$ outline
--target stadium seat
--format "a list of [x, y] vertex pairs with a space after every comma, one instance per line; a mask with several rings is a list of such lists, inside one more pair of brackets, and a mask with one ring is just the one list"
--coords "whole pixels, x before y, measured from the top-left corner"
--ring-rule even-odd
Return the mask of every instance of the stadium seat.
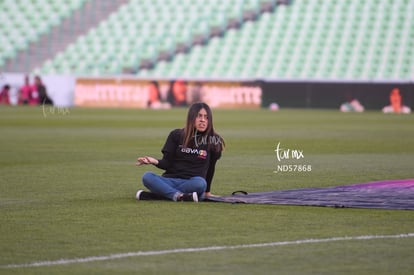
[[0, 51], [0, 63], [4, 64], [6, 59], [10, 59], [16, 56], [17, 51], [26, 50], [31, 42], [37, 41], [41, 35], [49, 32], [53, 26], [60, 24], [63, 18], [68, 17], [75, 9], [79, 8], [87, 0], [71, 0], [66, 2], [46, 0], [21, 0], [17, 1], [13, 0], [5, 0], [0, 2], [0, 13], [1, 23], [0, 36], [2, 43], [2, 47], [7, 46]]
[[[63, 54], [65, 63], [60, 56], [46, 63], [41, 70], [49, 71], [55, 65], [54, 71], [69, 66], [76, 71], [87, 73], [89, 69], [95, 73], [110, 74], [118, 74], [128, 67], [137, 70], [137, 76], [166, 77], [202, 77], [271, 78], [280, 79], [287, 78], [340, 80], [345, 79], [367, 80], [380, 79], [396, 79], [405, 80], [413, 78], [414, 18], [414, 0], [370, 0], [294, 1], [289, 5], [274, 5], [274, 11], [261, 13], [261, 7], [265, 0], [213, 0], [208, 2], [200, 0], [131, 0], [97, 27], [65, 50]], [[229, 21], [242, 19], [246, 12], [258, 12], [256, 20], [243, 22], [238, 28], [227, 29]], [[26, 42], [14, 37], [8, 43], [15, 47], [25, 47]], [[154, 67], [140, 70], [139, 66], [143, 60], [152, 62]], [[225, 32], [217, 37], [209, 37], [215, 27]], [[2, 50], [0, 57], [13, 54], [13, 50]], [[192, 46], [186, 54], [181, 50], [180, 45]], [[68, 6], [74, 5], [86, 0], [72, 0]], [[50, 4], [48, 9], [58, 11], [60, 7]], [[161, 53], [167, 54], [171, 60], [159, 58]], [[82, 66], [72, 61], [83, 58]], [[205, 43], [191, 44], [197, 39]], [[36, 35], [32, 33], [27, 39], [31, 40]], [[46, 0], [36, 0], [34, 5]], [[13, 4], [8, 7], [13, 10]]]

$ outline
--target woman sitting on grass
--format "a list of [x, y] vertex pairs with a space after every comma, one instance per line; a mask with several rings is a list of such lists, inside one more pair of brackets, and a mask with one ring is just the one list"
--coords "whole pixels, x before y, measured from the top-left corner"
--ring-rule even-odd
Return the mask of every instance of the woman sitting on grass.
[[197, 202], [211, 195], [210, 189], [215, 170], [215, 166], [224, 148], [224, 142], [220, 135], [215, 132], [213, 125], [213, 119], [210, 107], [205, 103], [193, 103], [188, 110], [186, 126], [184, 128], [171, 131], [162, 150], [163, 158], [159, 160], [150, 156], [138, 157], [136, 165], [151, 164], [166, 171], [160, 176], [151, 172], [147, 172], [143, 175], [142, 179], [144, 186], [148, 188], [150, 192], [139, 190], [136, 194], [136, 200], [167, 199], [175, 201], [192, 201]]

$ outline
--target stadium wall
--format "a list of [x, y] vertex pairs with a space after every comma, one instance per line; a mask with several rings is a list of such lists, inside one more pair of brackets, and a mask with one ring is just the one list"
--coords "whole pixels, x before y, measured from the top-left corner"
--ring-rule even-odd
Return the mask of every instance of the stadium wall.
[[403, 105], [409, 106], [412, 110], [414, 106], [414, 84], [407, 82], [386, 82], [382, 83], [378, 82], [373, 83], [365, 82], [291, 82], [276, 81], [274, 82], [261, 82], [262, 92], [262, 107], [268, 107], [271, 103], [275, 102], [282, 108], [338, 108], [343, 103], [353, 99], [358, 99], [365, 108], [365, 109], [380, 110], [385, 106], [390, 104], [389, 97], [391, 90], [395, 88], [399, 88], [403, 101]]
[[[270, 104], [275, 102], [282, 108], [321, 108], [338, 109], [340, 105], [353, 99], [358, 99], [367, 110], [381, 110], [385, 106], [389, 105], [389, 95], [392, 89], [396, 88], [400, 90], [403, 100], [403, 104], [413, 109], [414, 105], [414, 84], [409, 82], [307, 82], [293, 81], [289, 82], [283, 81], [253, 81], [185, 80], [187, 87], [187, 103], [201, 100], [206, 102], [215, 108], [267, 108]], [[147, 107], [148, 96], [148, 82], [157, 81], [160, 85], [161, 94], [164, 101], [167, 97], [169, 86], [174, 80], [159, 79], [109, 78], [88, 78], [86, 79], [77, 79], [75, 91], [75, 105], [80, 106], [136, 107], [141, 108]]]
[[[226, 81], [196, 81], [181, 79], [139, 79], [131, 77], [123, 78], [78, 78], [76, 81], [74, 101], [75, 106], [96, 107], [101, 107], [152, 108], [162, 108], [178, 106], [184, 106], [180, 103], [178, 105], [175, 96], [184, 97], [185, 105], [198, 101], [203, 101], [209, 104], [213, 108], [261, 108], [261, 103], [262, 93], [260, 85], [254, 82]], [[151, 82], [156, 82], [159, 87], [159, 99], [153, 104], [151, 93]], [[182, 96], [178, 96], [181, 92]]]
[[[186, 80], [188, 90], [187, 97], [189, 103], [200, 100], [207, 101], [213, 108], [268, 108], [271, 103], [277, 103], [280, 108], [321, 108], [338, 109], [341, 104], [353, 98], [358, 99], [367, 110], [381, 110], [384, 106], [389, 105], [389, 96], [392, 89], [396, 88], [400, 89], [404, 104], [414, 110], [414, 82], [330, 82], [322, 81], [318, 82], [304, 81], [274, 81], [196, 80]], [[148, 83], [154, 80], [160, 83], [161, 97], [166, 100], [169, 86], [173, 80], [167, 79], [138, 79], [134, 77], [121, 76], [117, 77], [81, 77], [58, 75], [46, 75], [42, 78], [56, 106], [68, 107], [73, 106], [147, 108], [148, 96]], [[12, 86], [11, 97], [12, 104], [17, 104], [18, 91], [23, 83], [24, 74], [18, 73], [2, 73], [0, 77], [0, 85], [8, 84]]]

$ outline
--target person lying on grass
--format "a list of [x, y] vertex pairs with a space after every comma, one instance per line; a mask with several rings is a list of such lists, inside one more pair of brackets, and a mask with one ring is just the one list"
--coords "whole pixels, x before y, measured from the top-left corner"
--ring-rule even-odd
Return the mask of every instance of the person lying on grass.
[[166, 171], [161, 176], [151, 172], [145, 172], [142, 178], [143, 185], [150, 191], [138, 190], [136, 194], [136, 200], [169, 199], [175, 201], [198, 201], [211, 196], [210, 190], [215, 171], [216, 162], [220, 158], [225, 145], [224, 141], [220, 135], [215, 132], [213, 125], [213, 118], [211, 108], [205, 103], [201, 102], [192, 104], [188, 111], [186, 124], [184, 128], [171, 131], [162, 150], [163, 158], [159, 159], [149, 156], [138, 157], [136, 165], [153, 165]]

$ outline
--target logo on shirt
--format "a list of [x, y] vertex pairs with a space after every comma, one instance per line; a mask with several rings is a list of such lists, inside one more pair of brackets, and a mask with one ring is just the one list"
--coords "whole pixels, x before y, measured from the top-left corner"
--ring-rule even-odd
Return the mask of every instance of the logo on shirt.
[[183, 153], [195, 155], [198, 155], [198, 158], [206, 159], [207, 157], [207, 152], [206, 150], [202, 150], [195, 148], [196, 149], [190, 148], [181, 148], [181, 152]]
[[205, 159], [207, 158], [207, 151], [205, 150], [199, 150], [199, 156], [197, 157]]

